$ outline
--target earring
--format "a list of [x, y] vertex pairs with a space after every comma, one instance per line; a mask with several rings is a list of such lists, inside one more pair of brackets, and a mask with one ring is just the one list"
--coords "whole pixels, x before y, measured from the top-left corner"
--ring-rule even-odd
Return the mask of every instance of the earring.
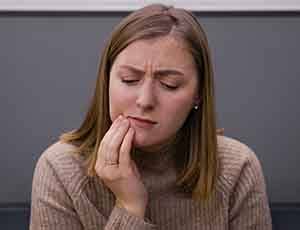
[[195, 105], [194, 108], [196, 111], [198, 109], [198, 105]]

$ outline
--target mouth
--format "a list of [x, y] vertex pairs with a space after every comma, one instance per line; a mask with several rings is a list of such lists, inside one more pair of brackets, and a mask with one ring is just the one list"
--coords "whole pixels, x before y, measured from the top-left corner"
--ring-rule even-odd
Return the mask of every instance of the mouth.
[[130, 123], [134, 125], [135, 126], [137, 126], [143, 128], [150, 128], [154, 126], [154, 125], [158, 123], [152, 120], [138, 117], [135, 117], [129, 116]]
[[129, 118], [143, 122], [145, 122], [153, 124], [158, 123], [154, 121], [149, 119], [137, 117], [130, 116], [127, 118]]

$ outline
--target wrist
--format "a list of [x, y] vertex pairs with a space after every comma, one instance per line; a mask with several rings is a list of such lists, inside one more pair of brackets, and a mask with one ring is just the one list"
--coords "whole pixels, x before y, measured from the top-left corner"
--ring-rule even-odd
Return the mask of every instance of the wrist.
[[145, 215], [146, 207], [146, 205], [136, 205], [122, 204], [121, 202], [117, 201], [116, 203], [116, 207], [117, 206], [124, 209], [129, 212], [129, 213], [141, 218], [144, 219]]

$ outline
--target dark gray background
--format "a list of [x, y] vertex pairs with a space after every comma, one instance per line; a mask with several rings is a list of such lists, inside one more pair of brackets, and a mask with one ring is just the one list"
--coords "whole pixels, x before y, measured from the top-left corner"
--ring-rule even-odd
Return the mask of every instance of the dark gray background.
[[[112, 29], [126, 13], [1, 13], [0, 14], [0, 72], [1, 140], [0, 169], [0, 202], [30, 202], [31, 183], [34, 166], [39, 156], [61, 133], [78, 127], [83, 118], [94, 89], [100, 52]], [[300, 110], [298, 104], [300, 85], [300, 43], [300, 13], [254, 13], [198, 13], [197, 16], [207, 32], [214, 60], [218, 122], [218, 127], [224, 127], [226, 135], [242, 141], [255, 151], [262, 164], [265, 175], [270, 202], [300, 202], [300, 179], [299, 120]]]

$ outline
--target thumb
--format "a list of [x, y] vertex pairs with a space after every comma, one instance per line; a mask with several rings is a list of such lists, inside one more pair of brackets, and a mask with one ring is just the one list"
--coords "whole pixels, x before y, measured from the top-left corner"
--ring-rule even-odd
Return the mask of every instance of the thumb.
[[137, 177], [137, 178], [141, 179], [141, 175], [140, 174], [137, 166], [134, 160], [131, 160], [131, 165], [133, 169], [134, 173]]

